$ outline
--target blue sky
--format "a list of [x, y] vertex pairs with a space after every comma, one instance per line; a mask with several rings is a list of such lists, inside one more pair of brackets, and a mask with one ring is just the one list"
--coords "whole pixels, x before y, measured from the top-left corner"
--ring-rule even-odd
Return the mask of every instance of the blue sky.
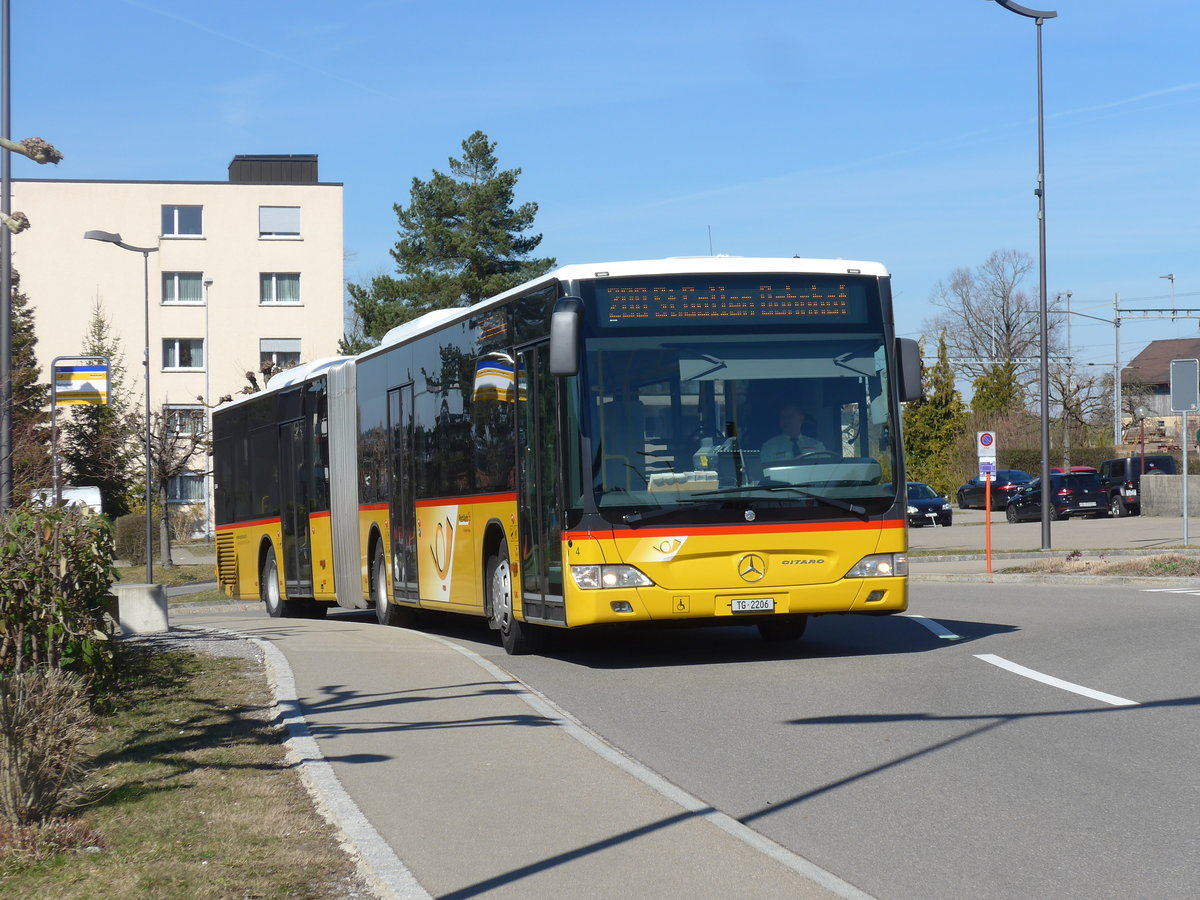
[[[393, 203], [408, 204], [410, 180], [441, 169], [475, 128], [497, 141], [501, 166], [522, 168], [518, 199], [538, 201], [543, 254], [567, 263], [704, 254], [715, 253], [876, 259], [893, 271], [900, 332], [917, 338], [931, 313], [930, 289], [958, 266], [974, 267], [999, 248], [1037, 254], [1035, 24], [984, 0], [738, 0], [649, 0], [578, 4], [532, 0], [345, 0], [341, 2], [115, 0], [65, 4], [12, 0], [13, 136], [43, 135], [66, 155], [55, 172], [14, 156], [14, 177], [223, 181], [232, 156], [243, 153], [317, 153], [322, 180], [345, 183], [346, 277], [357, 282], [394, 269], [388, 250], [397, 238]], [[1195, 53], [1200, 5], [1184, 0], [1061, 0], [1044, 26], [1048, 292], [1072, 291], [1076, 311], [1111, 319], [1114, 292], [1126, 308], [1170, 306], [1171, 272], [1178, 305], [1200, 307], [1200, 72]], [[1122, 363], [1155, 338], [1200, 336], [1196, 323], [1126, 319], [1121, 330]], [[1112, 325], [1075, 317], [1072, 342], [1079, 362], [1113, 363]]]

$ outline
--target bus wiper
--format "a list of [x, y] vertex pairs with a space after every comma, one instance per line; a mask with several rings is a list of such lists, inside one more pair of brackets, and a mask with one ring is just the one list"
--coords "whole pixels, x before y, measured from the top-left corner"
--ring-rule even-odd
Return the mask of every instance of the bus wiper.
[[698, 500], [686, 498], [680, 498], [670, 506], [661, 506], [648, 511], [640, 511], [624, 515], [622, 519], [626, 524], [635, 525], [660, 518], [679, 511], [685, 508], [689, 510], [699, 510], [720, 509], [723, 505], [722, 501], [704, 500]]
[[756, 491], [779, 492], [786, 492], [814, 500], [839, 509], [850, 512], [865, 519], [868, 515], [865, 508], [839, 499], [816, 493], [803, 490], [792, 485], [784, 484], [766, 484], [762, 485], [718, 489], [704, 492], [694, 497], [710, 497], [718, 495], [726, 496]]
[[[636, 512], [625, 515], [623, 519], [627, 524], [634, 525], [654, 520], [681, 510], [685, 508], [689, 510], [705, 510], [722, 508], [724, 500], [731, 499], [753, 500], [752, 492], [757, 491], [775, 492], [784, 491], [849, 512], [864, 519], [869, 518], [865, 508], [842, 500], [803, 490], [792, 485], [774, 484], [730, 488], [713, 490], [694, 495], [690, 498], [679, 498], [675, 505], [659, 507], [653, 510]], [[703, 499], [717, 497], [723, 499]]]

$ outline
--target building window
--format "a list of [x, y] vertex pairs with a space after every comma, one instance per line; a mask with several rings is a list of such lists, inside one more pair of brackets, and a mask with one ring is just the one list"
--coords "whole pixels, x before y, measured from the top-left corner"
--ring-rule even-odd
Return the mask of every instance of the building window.
[[264, 305], [287, 304], [300, 304], [300, 274], [272, 273], [260, 273], [260, 304]]
[[296, 238], [300, 236], [300, 207], [261, 206], [259, 210], [259, 236], [266, 239], [289, 238]]
[[204, 300], [203, 293], [203, 274], [198, 272], [164, 272], [162, 276], [162, 303], [167, 304], [202, 304]]
[[163, 369], [203, 370], [205, 365], [204, 358], [204, 339], [166, 338], [162, 341], [163, 351]]
[[270, 363], [281, 369], [291, 368], [300, 363], [301, 339], [260, 339], [260, 365]]
[[166, 405], [163, 410], [164, 419], [167, 430], [170, 434], [190, 436], [204, 434], [206, 427], [206, 420], [205, 409], [200, 406], [178, 406]]
[[202, 206], [188, 206], [162, 205], [162, 236], [199, 236], [203, 235], [202, 226]]
[[204, 474], [188, 473], [170, 477], [167, 488], [167, 498], [169, 503], [197, 503], [206, 501], [205, 480]]

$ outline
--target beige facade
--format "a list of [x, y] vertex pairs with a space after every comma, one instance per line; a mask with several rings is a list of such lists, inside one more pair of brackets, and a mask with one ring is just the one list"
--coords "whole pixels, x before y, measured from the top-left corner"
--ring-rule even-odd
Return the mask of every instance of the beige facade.
[[[158, 412], [165, 406], [195, 406], [202, 396], [213, 402], [246, 386], [245, 372], [259, 370], [264, 355], [273, 355], [282, 362], [302, 362], [336, 354], [343, 331], [343, 188], [337, 183], [135, 182], [18, 179], [12, 183], [13, 209], [27, 213], [32, 228], [13, 237], [13, 265], [35, 312], [39, 362], [48, 381], [53, 357], [79, 354], [95, 305], [99, 303], [123, 349], [127, 387], [138, 410], [144, 402], [143, 357], [148, 318], [151, 410]], [[106, 242], [83, 239], [89, 229], [119, 234], [125, 244], [157, 250], [148, 254], [148, 305], [143, 255]], [[317, 160], [308, 157], [314, 179]]]

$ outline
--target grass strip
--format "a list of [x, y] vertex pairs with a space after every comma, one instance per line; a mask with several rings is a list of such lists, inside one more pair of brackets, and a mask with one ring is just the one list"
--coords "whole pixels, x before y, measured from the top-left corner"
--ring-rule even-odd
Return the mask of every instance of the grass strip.
[[[216, 580], [215, 568], [211, 565], [177, 565], [166, 567], [156, 564], [154, 568], [155, 583], [170, 587]], [[146, 582], [146, 566], [118, 566], [119, 583], [128, 584], [140, 584]]]
[[111, 710], [101, 717], [91, 756], [91, 772], [84, 786], [86, 800], [71, 821], [92, 838], [91, 846], [53, 852], [44, 857], [0, 851], [0, 897], [20, 897], [24, 900], [72, 900], [86, 898], [153, 898], [157, 900], [206, 900], [210, 898], [347, 898], [372, 896], [355, 877], [353, 860], [339, 848], [335, 830], [318, 815], [298, 776], [285, 759], [283, 731], [274, 723], [271, 702], [260, 665], [250, 660], [128, 648], [122, 650], [121, 684]]
[[1090, 556], [1077, 551], [1065, 557], [1040, 560], [1019, 566], [1005, 567], [999, 571], [1006, 573], [1078, 574], [1112, 576], [1184, 577], [1190, 578], [1200, 577], [1200, 558], [1190, 555], [1166, 553], [1157, 555], [1128, 557], [1114, 556], [1106, 558], [1102, 552]]

